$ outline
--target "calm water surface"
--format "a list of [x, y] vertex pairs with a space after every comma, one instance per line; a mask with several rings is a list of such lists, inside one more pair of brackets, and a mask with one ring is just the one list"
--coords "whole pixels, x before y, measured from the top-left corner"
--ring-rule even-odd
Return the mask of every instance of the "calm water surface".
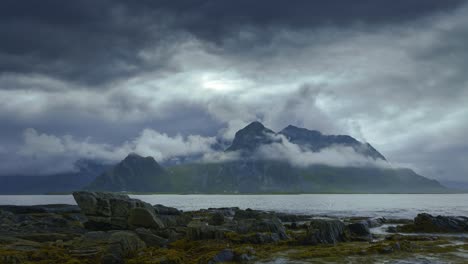
[[[392, 218], [412, 218], [421, 212], [425, 212], [437, 215], [459, 215], [468, 216], [468, 194], [305, 194], [301, 195], [132, 195], [130, 196], [154, 204], [162, 204], [187, 211], [213, 207], [233, 207], [248, 208], [300, 214], [305, 214], [339, 216], [380, 216]], [[55, 203], [76, 204], [71, 195], [0, 195], [0, 204], [23, 205], [51, 204]]]

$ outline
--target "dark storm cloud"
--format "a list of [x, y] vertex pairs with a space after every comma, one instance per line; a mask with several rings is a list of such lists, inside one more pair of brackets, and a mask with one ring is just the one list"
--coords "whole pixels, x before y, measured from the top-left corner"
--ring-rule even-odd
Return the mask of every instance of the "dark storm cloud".
[[38, 73], [93, 85], [129, 76], [146, 68], [157, 67], [164, 63], [166, 55], [161, 54], [157, 62], [147, 62], [139, 53], [142, 49], [153, 46], [164, 47], [161, 35], [164, 35], [164, 24], [155, 24], [146, 17], [141, 17], [136, 14], [128, 15], [126, 6], [114, 1], [93, 1], [89, 0], [68, 2], [51, 0], [39, 1], [7, 1], [0, 2], [0, 34], [2, 38], [0, 45], [0, 72], [20, 73]]
[[401, 0], [396, 1], [376, 0], [369, 0], [347, 1], [337, 0], [319, 1], [299, 0], [292, 2], [277, 0], [256, 1], [244, 0], [235, 1], [223, 0], [166, 1], [147, 1], [138, 1], [132, 5], [140, 10], [153, 9], [161, 9], [178, 16], [176, 24], [182, 28], [194, 33], [199, 36], [211, 40], [221, 40], [227, 35], [232, 34], [243, 27], [249, 26], [269, 28], [278, 26], [296, 29], [306, 28], [307, 29], [324, 26], [347, 26], [354, 23], [381, 24], [406, 22], [432, 13], [449, 10], [460, 5], [464, 1], [413, 0], [409, 1]]
[[230, 141], [236, 131], [256, 119], [277, 131], [291, 124], [332, 134], [348, 134], [370, 143], [397, 165], [408, 166], [431, 178], [462, 180], [468, 170], [466, 135], [467, 130], [468, 79], [464, 70], [468, 68], [467, 29], [468, 6], [459, 1], [420, 0], [404, 1], [302, 1], [205, 0], [181, 1], [130, 1], [108, 0], [46, 1], [0, 1], [0, 16], [0, 158], [0, 174], [21, 173], [69, 169], [75, 159], [89, 156], [116, 161], [129, 152], [137, 150], [160, 159], [205, 150], [215, 135]]
[[[226, 38], [233, 37], [246, 28], [255, 28], [263, 31], [253, 41], [231, 46], [241, 52], [240, 45], [266, 45], [271, 35], [270, 29], [287, 28], [295, 30], [317, 28], [323, 26], [347, 26], [351, 24], [361, 23], [374, 25], [405, 22], [427, 15], [452, 9], [458, 6], [462, 1], [413, 0], [409, 1], [313, 1], [299, 0], [292, 3], [285, 1], [255, 1], [245, 0], [237, 1], [215, 0], [171, 1], [127, 1], [111, 0], [95, 1], [89, 0], [66, 2], [57, 0], [29, 1], [8, 0], [0, 2], [0, 73], [43, 74], [66, 80], [82, 83], [91, 87], [104, 84], [139, 73], [156, 69], [176, 70], [171, 63], [171, 58], [180, 39], [187, 37], [186, 33], [205, 41], [221, 45]], [[159, 50], [157, 58], [147, 59], [144, 54], [148, 50]]]

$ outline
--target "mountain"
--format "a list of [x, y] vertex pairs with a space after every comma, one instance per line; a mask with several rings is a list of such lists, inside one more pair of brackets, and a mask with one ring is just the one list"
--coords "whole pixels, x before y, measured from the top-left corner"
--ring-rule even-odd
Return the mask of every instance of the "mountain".
[[370, 157], [376, 160], [379, 159], [386, 161], [385, 157], [375, 149], [368, 143], [362, 143], [350, 136], [346, 135], [323, 135], [320, 131], [310, 130], [289, 125], [278, 133], [283, 135], [292, 143], [299, 145], [308, 150], [312, 151], [317, 152], [323, 149], [335, 146], [349, 147], [353, 148], [355, 152], [359, 153], [367, 157]]
[[220, 162], [191, 162], [162, 168], [152, 157], [142, 157], [135, 154], [130, 155], [114, 167], [98, 177], [86, 188], [93, 190], [147, 192], [206, 193], [267, 193], [271, 192], [286, 193], [324, 193], [328, 192], [341, 193], [418, 193], [445, 192], [449, 191], [436, 181], [425, 178], [408, 169], [394, 169], [389, 166], [382, 167], [374, 166], [359, 166], [337, 167], [315, 164], [303, 167], [294, 166], [286, 160], [271, 159], [255, 156], [256, 151], [261, 147], [287, 140], [305, 150], [317, 152], [330, 147], [350, 147], [358, 154], [374, 160], [386, 163], [386, 158], [369, 144], [360, 142], [352, 137], [344, 135], [324, 135], [320, 132], [297, 127], [289, 126], [277, 133], [258, 122], [253, 122], [236, 133], [231, 145], [224, 152], [238, 152], [242, 157], [238, 159]]
[[167, 190], [169, 186], [167, 177], [164, 177], [165, 171], [154, 159], [153, 157], [143, 157], [133, 153], [131, 153], [122, 161], [99, 176], [90, 184], [85, 188], [90, 190], [113, 191], [125, 191], [140, 192], [163, 191]]
[[235, 133], [235, 137], [230, 147], [228, 147], [226, 151], [240, 151], [244, 154], [248, 154], [258, 148], [259, 146], [273, 143], [275, 141], [273, 137], [276, 133], [270, 129], [266, 128], [262, 123], [256, 121], [248, 125], [244, 128]]
[[98, 176], [111, 167], [111, 165], [97, 161], [86, 159], [79, 159], [74, 165], [76, 171], [42, 176], [40, 175], [24, 175], [0, 176], [0, 194], [36, 194], [55, 193], [70, 192], [79, 189], [89, 184]]

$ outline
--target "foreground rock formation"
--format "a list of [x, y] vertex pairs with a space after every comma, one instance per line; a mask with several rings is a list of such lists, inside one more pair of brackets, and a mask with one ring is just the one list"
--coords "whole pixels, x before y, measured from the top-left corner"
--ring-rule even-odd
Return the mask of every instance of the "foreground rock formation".
[[0, 206], [0, 263], [10, 264], [25, 263], [97, 263], [108, 264], [127, 263], [131, 264], [152, 263], [221, 263], [226, 262], [249, 263], [265, 263], [279, 259], [301, 261], [305, 263], [316, 262], [340, 263], [351, 258], [359, 262], [371, 263], [377, 260], [407, 259], [417, 255], [429, 254], [454, 263], [464, 263], [463, 251], [468, 253], [467, 236], [451, 237], [428, 235], [405, 236], [398, 234], [372, 235], [373, 228], [389, 226], [394, 231], [426, 231], [428, 226], [439, 232], [450, 232], [458, 234], [467, 233], [465, 217], [435, 217], [428, 215], [418, 215], [414, 221], [406, 220], [391, 221], [382, 218], [334, 219], [319, 217], [294, 215], [235, 208], [216, 208], [189, 212], [185, 212], [161, 205], [152, 205], [122, 194], [87, 192], [77, 192], [73, 194], [78, 206], [62, 205], [30, 206]]

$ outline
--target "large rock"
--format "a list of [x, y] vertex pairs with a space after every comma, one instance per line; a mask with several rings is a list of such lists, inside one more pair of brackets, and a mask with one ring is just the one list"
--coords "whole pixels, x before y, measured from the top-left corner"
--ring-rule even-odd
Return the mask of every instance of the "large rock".
[[418, 214], [414, 220], [414, 224], [405, 225], [397, 228], [398, 231], [407, 232], [430, 232], [445, 233], [443, 232], [451, 233], [468, 232], [468, 217], [464, 217], [460, 216], [459, 217], [449, 216], [433, 216], [426, 213], [421, 213], [423, 214]]
[[342, 242], [347, 241], [349, 236], [348, 232], [344, 223], [338, 220], [313, 219], [310, 223], [308, 227], [306, 237], [303, 242], [306, 244], [313, 244], [311, 245], [320, 244], [334, 244], [338, 242]]
[[164, 223], [155, 215], [154, 211], [151, 211], [151, 209], [145, 208], [134, 208], [130, 210], [128, 218], [128, 224], [130, 228], [136, 228], [141, 227], [145, 228], [158, 229], [164, 228]]
[[127, 229], [129, 228], [127, 220], [131, 210], [135, 208], [144, 208], [152, 214], [155, 214], [153, 207], [149, 204], [139, 200], [129, 198], [128, 195], [108, 193], [79, 191], [73, 193], [75, 200], [80, 208], [82, 213], [88, 218], [88, 222], [85, 223], [85, 227], [89, 229], [98, 230]]
[[347, 225], [347, 229], [349, 230], [353, 240], [370, 240], [372, 237], [369, 227], [369, 225], [367, 221], [359, 221], [361, 222], [354, 223]]

